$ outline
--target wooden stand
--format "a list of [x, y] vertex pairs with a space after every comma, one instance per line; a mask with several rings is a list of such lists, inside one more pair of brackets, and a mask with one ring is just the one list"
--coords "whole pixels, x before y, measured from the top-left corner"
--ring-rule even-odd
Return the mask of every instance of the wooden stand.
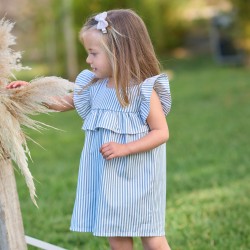
[[17, 191], [15, 178], [13, 168], [10, 160], [6, 161], [8, 162], [0, 161], [0, 250], [27, 250], [27, 245], [25, 241], [25, 238], [23, 224], [18, 195]]

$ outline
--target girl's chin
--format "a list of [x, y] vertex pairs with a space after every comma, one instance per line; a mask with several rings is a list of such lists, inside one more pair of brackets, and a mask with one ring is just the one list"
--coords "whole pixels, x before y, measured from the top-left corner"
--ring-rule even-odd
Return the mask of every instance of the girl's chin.
[[92, 70], [92, 74], [93, 72], [97, 78], [98, 77], [99, 78], [98, 74], [96, 70]]
[[96, 78], [102, 79], [107, 77], [106, 76], [97, 72], [98, 71], [91, 71], [95, 74]]
[[101, 79], [110, 78], [110, 76], [109, 75], [104, 73], [104, 74], [97, 71], [99, 70], [92, 70], [92, 71], [95, 75], [95, 77]]

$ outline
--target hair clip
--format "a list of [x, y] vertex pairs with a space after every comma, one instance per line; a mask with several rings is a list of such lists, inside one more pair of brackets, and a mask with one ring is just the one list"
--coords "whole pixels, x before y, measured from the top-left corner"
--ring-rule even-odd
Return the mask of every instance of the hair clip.
[[97, 23], [97, 27], [96, 27], [97, 29], [102, 31], [102, 33], [107, 33], [107, 31], [106, 27], [108, 27], [108, 22], [105, 20], [107, 16], [107, 12], [102, 12], [104, 13], [101, 13], [95, 16], [95, 20], [99, 23]]

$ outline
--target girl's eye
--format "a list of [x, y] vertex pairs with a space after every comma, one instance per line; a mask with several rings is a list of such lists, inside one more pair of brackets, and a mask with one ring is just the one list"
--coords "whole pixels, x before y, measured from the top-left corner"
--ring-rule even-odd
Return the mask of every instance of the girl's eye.
[[95, 56], [96, 56], [97, 53], [92, 53], [94, 52], [90, 53], [90, 55]]

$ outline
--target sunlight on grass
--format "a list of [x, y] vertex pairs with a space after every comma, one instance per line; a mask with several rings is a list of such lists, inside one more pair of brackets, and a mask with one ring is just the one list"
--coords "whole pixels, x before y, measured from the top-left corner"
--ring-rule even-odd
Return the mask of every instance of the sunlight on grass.
[[[248, 233], [250, 229], [249, 224], [245, 222], [250, 220], [250, 215], [248, 214], [242, 215], [249, 205], [248, 195], [250, 191], [249, 183], [250, 179], [249, 177], [223, 187], [206, 189], [192, 192], [183, 196], [180, 196], [173, 201], [171, 200], [168, 204], [168, 226], [170, 234], [174, 240], [173, 245], [177, 245], [175, 249], [183, 249], [183, 237], [186, 238], [186, 243], [189, 248], [187, 249], [223, 249], [237, 249], [247, 249], [246, 247], [249, 243], [249, 237]], [[176, 234], [178, 232], [181, 234]]]

